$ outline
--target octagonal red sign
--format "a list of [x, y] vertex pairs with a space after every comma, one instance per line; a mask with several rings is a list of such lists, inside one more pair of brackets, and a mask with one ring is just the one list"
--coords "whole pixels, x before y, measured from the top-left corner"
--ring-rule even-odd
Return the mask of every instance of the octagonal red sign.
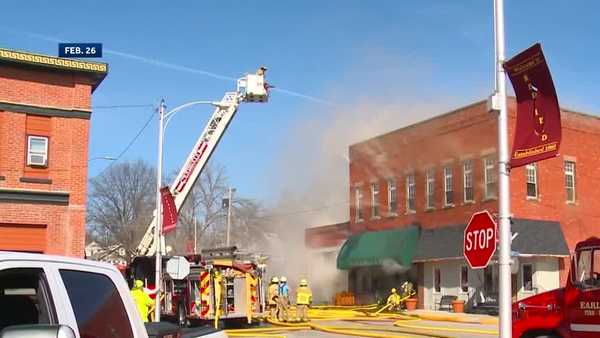
[[487, 267], [496, 249], [497, 237], [497, 227], [496, 223], [489, 212], [486, 210], [473, 214], [464, 232], [463, 248], [464, 256], [472, 269], [479, 269]]

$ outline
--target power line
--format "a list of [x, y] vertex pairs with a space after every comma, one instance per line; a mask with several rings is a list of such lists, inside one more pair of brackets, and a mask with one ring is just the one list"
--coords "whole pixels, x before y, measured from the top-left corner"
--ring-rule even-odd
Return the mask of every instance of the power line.
[[119, 154], [115, 159], [115, 160], [110, 163], [98, 176], [101, 175], [107, 170], [112, 167], [115, 163], [119, 161], [122, 156], [127, 152], [139, 137], [148, 126], [153, 119], [154, 115], [158, 112], [154, 109], [144, 124], [137, 133], [131, 140], [127, 145]]

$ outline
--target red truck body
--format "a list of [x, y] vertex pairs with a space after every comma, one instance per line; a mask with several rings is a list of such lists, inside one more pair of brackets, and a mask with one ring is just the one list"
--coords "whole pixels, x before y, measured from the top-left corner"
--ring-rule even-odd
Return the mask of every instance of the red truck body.
[[539, 294], [514, 303], [512, 309], [513, 319], [513, 338], [553, 337], [572, 338], [585, 338], [600, 337], [600, 238], [593, 237], [578, 243], [571, 261], [570, 273], [565, 287]]

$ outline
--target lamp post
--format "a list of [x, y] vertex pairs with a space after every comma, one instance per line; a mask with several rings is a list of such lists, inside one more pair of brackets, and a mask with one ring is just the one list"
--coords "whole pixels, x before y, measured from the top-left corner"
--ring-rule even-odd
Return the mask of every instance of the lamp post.
[[503, 0], [494, 0], [494, 30], [495, 52], [495, 91], [494, 95], [498, 110], [498, 157], [499, 191], [498, 210], [499, 260], [499, 332], [501, 338], [512, 338], [511, 288], [511, 240], [510, 207], [510, 182], [508, 136], [508, 122], [506, 96], [505, 74], [503, 66], [505, 59], [504, 5]]
[[231, 214], [232, 208], [232, 203], [233, 193], [237, 190], [233, 189], [235, 188], [229, 187], [228, 194], [228, 201], [227, 220], [226, 241], [226, 247], [230, 247], [230, 236], [231, 220], [232, 212]]
[[154, 241], [156, 247], [155, 276], [155, 285], [156, 293], [154, 318], [156, 322], [160, 322], [160, 302], [161, 292], [160, 288], [162, 284], [161, 272], [162, 264], [162, 244], [163, 240], [162, 229], [162, 207], [160, 190], [162, 185], [162, 172], [163, 150], [164, 133], [169, 121], [178, 112], [183, 109], [194, 105], [205, 104], [215, 105], [214, 101], [195, 101], [183, 104], [165, 113], [166, 106], [163, 98], [159, 106], [159, 122], [158, 143], [156, 197], [156, 207]]

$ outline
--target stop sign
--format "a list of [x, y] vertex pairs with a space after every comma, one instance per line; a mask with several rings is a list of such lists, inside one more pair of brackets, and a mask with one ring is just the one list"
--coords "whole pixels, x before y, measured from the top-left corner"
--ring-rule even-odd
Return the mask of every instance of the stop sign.
[[482, 211], [473, 214], [464, 232], [464, 239], [463, 248], [464, 256], [471, 268], [476, 269], [485, 268], [489, 263], [496, 249], [497, 233], [497, 227], [495, 222], [491, 215], [488, 211]]

